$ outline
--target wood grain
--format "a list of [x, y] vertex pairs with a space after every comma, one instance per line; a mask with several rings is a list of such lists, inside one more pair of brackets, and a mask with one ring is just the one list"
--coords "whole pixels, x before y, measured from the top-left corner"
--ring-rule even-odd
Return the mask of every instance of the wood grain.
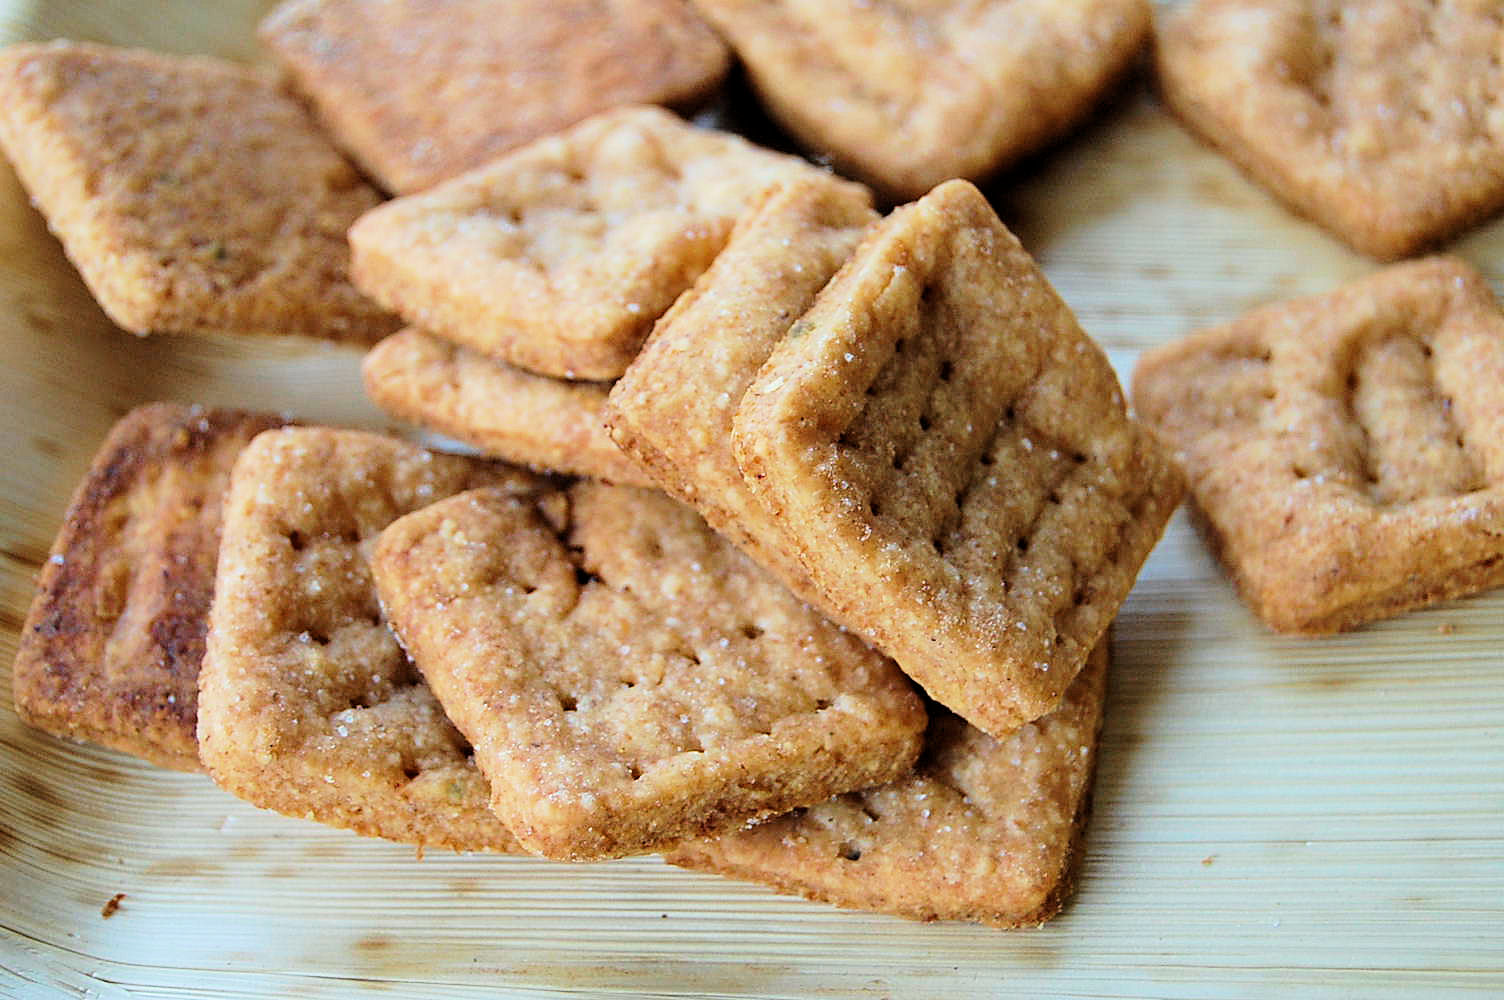
[[[1182, 514], [1177, 516], [1122, 613], [1089, 849], [1078, 899], [1044, 930], [1013, 933], [844, 913], [643, 859], [589, 866], [414, 852], [258, 811], [216, 790], [206, 779], [162, 771], [105, 750], [62, 743], [24, 728], [0, 692], [0, 995], [108, 997], [452, 996], [963, 997], [1391, 997], [1504, 994], [1504, 593], [1495, 592], [1322, 641], [1277, 638], [1249, 618]], [[1140, 80], [1075, 138], [989, 187], [996, 204], [1123, 372], [1141, 349], [1271, 299], [1322, 290], [1372, 267], [1284, 209], [1172, 123]], [[137, 339], [111, 328], [4, 167], [0, 170], [0, 663], [10, 663], [32, 583], [73, 485], [110, 422], [132, 405], [155, 397], [288, 410], [309, 419], [380, 425], [383, 418], [361, 397], [355, 353], [317, 345], [178, 338]], [[252, 57], [249, 28], [265, 3], [0, 2], [0, 38], [78, 37]], [[1504, 274], [1504, 222], [1492, 223], [1453, 246], [1495, 279]], [[104, 920], [100, 907], [121, 891], [120, 911]]]

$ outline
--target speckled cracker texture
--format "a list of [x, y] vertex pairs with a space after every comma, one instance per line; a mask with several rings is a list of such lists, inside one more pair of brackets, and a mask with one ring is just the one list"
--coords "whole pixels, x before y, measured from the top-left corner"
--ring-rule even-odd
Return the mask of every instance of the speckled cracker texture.
[[598, 478], [625, 485], [651, 486], [651, 480], [613, 443], [607, 433], [603, 415], [609, 384], [573, 382], [532, 374], [412, 327], [384, 340], [369, 352], [362, 367], [366, 392], [385, 412], [471, 445], [484, 454], [544, 470]]
[[1385, 260], [1410, 255], [1490, 215], [1504, 205], [1504, 7], [1475, 0], [1371, 0], [1367, 2], [1264, 0], [1198, 0], [1162, 26], [1158, 49], [1159, 74], [1166, 101], [1177, 114], [1283, 200], [1363, 252]]
[[0, 52], [0, 145], [99, 303], [114, 322], [135, 334], [204, 332], [291, 335], [370, 343], [394, 330], [398, 321], [358, 293], [349, 280], [346, 229], [381, 199], [317, 130], [303, 109], [254, 70], [207, 58], [186, 58], [79, 43], [17, 45]]
[[515, 850], [515, 842], [485, 806], [490, 792], [471, 758], [469, 745], [449, 721], [385, 622], [367, 560], [377, 535], [395, 519], [451, 494], [482, 485], [517, 494], [532, 492], [537, 480], [518, 470], [455, 456], [438, 455], [404, 442], [362, 432], [312, 428], [266, 432], [251, 443], [235, 466], [228, 498], [206, 656], [200, 673], [199, 732], [201, 758], [218, 784], [259, 806], [384, 838], [456, 849]]
[[403, 519], [382, 534], [375, 557], [378, 586], [398, 632], [456, 723], [474, 743], [476, 762], [491, 780], [492, 806], [527, 848], [550, 858], [582, 860], [648, 851], [825, 799], [831, 794], [892, 780], [913, 765], [926, 719], [919, 698], [893, 665], [814, 613], [714, 533], [689, 509], [656, 492], [584, 482], [540, 505], [490, 490], [461, 495]]
[[201, 771], [196, 741], [197, 685], [214, 582], [224, 495], [236, 457], [255, 435], [284, 422], [269, 415], [156, 403], [135, 409], [113, 427], [76, 492], [38, 582], [38, 591], [22, 630], [12, 677], [16, 710], [26, 722], [63, 737], [99, 743], [178, 770]]
[[947, 178], [983, 176], [1037, 148], [1078, 121], [1142, 49], [1151, 21], [1146, 0], [945, 0], [874, 5], [853, 0], [695, 0], [702, 13], [730, 40], [769, 111], [803, 142], [852, 174], [899, 198], [917, 197]]
[[731, 835], [685, 844], [666, 855], [669, 863], [765, 884], [778, 891], [855, 909], [883, 912], [918, 920], [972, 920], [999, 927], [1038, 925], [1055, 915], [1071, 892], [1083, 842], [1102, 714], [1109, 655], [1106, 640], [1097, 647], [1055, 711], [999, 741], [943, 710], [933, 713], [921, 758], [910, 774], [890, 784], [837, 797]]
[[732, 425], [735, 455], [754, 494], [776, 516], [834, 615], [889, 654], [935, 699], [983, 730], [1000, 737], [1053, 709], [1111, 622], [1184, 490], [1181, 473], [1148, 431], [1129, 419], [1116, 378], [1106, 358], [973, 185], [955, 180], [884, 219], [783, 339], [744, 396]]
[[819, 600], [776, 520], [748, 489], [731, 448], [732, 420], [741, 398], [793, 321], [803, 314], [878, 218], [864, 189], [831, 177], [801, 178], [771, 190], [740, 221], [716, 262], [659, 322], [642, 352], [612, 390], [606, 412], [612, 436], [667, 491], [697, 509], [716, 530], [749, 553], [803, 597]]
[[289, 70], [295, 86], [309, 97], [338, 142], [389, 191], [412, 193], [481, 165], [514, 148], [614, 106], [633, 103], [678, 104], [694, 101], [714, 89], [726, 71], [729, 56], [724, 45], [683, 0], [420, 0], [293, 0], [278, 7], [262, 24], [261, 37]]
[[1504, 318], [1482, 277], [1458, 259], [1432, 258], [1391, 267], [1325, 295], [1277, 304], [1143, 355], [1133, 378], [1136, 409], [1175, 450], [1189, 472], [1192, 494], [1222, 560], [1253, 610], [1275, 630], [1323, 634], [1504, 583]]
[[723, 246], [735, 220], [762, 190], [789, 177], [819, 173], [818, 169], [798, 159], [760, 149], [738, 137], [688, 125], [662, 109], [634, 107], [612, 110], [421, 194], [395, 200], [363, 217], [350, 233], [359, 287], [421, 328], [539, 374], [605, 381], [622, 375], [654, 323], [705, 270]]

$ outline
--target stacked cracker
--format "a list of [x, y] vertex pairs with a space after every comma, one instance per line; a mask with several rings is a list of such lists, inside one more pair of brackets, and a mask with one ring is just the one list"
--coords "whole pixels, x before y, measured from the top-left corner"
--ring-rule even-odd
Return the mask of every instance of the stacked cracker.
[[[672, 0], [629, 0], [589, 8], [633, 54], [659, 44], [668, 60], [627, 88], [593, 76], [592, 41], [565, 46], [599, 94], [564, 86], [537, 120], [492, 127], [475, 89], [518, 84], [451, 23], [408, 82], [465, 65], [453, 114], [412, 124], [433, 102], [420, 83], [367, 102], [383, 43], [433, 25], [422, 1], [384, 6], [385, 28], [340, 0], [287, 3], [265, 30], [338, 143], [390, 190], [428, 189], [367, 212], [351, 230], [352, 259], [315, 245], [377, 200], [266, 80], [219, 64], [69, 45], [12, 50], [6, 145], [107, 310], [138, 332], [278, 328], [330, 336], [352, 325], [335, 306], [348, 300], [373, 319], [355, 337], [393, 326], [351, 284], [413, 325], [370, 353], [366, 383], [383, 406], [484, 450], [576, 482], [352, 431], [291, 427], [261, 415], [159, 405], [130, 414], [110, 437], [79, 493], [41, 582], [14, 673], [18, 709], [40, 726], [197, 770], [263, 807], [401, 841], [587, 861], [645, 852], [850, 906], [1011, 926], [1049, 918], [1064, 898], [1083, 829], [1107, 668], [1106, 629], [1181, 492], [1178, 472], [1129, 418], [1107, 362], [973, 187], [955, 182], [880, 220], [864, 187], [630, 100], [692, 100], [723, 72], [726, 52]], [[943, 88], [904, 122], [941, 138], [862, 169], [888, 191], [921, 193], [934, 179], [992, 169], [1076, 117], [1141, 36], [1142, 3], [1082, 5], [1107, 56], [1039, 57], [1050, 31], [1020, 32], [1025, 72], [1072, 79], [1071, 94], [1037, 121], [988, 109], [1008, 80], [968, 48], [972, 14], [938, 17], [947, 53], [910, 53], [919, 69], [965, 49], [968, 103], [945, 108]], [[97, 96], [107, 87], [161, 102], [143, 141], [125, 142]], [[194, 116], [242, 118], [224, 159], [200, 168]], [[952, 162], [950, 113], [991, 116], [962, 161]], [[221, 223], [221, 202], [253, 196], [285, 222]], [[266, 187], [264, 151], [291, 136], [298, 171]], [[350, 203], [299, 202], [296, 193], [314, 173]], [[557, 35], [576, 15], [562, 9], [528, 30]], [[286, 270], [255, 263], [266, 245], [286, 253]], [[177, 201], [155, 190], [191, 167]], [[452, 11], [466, 25], [485, 11], [459, 0]], [[811, 141], [840, 130], [817, 113]]]

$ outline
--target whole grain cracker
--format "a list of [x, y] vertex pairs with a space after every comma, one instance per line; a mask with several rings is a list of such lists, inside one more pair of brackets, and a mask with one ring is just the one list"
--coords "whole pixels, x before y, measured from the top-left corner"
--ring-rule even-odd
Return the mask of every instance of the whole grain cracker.
[[201, 771], [196, 740], [197, 684], [213, 587], [224, 495], [235, 458], [256, 434], [285, 422], [275, 416], [154, 402], [131, 411], [112, 428], [78, 487], [38, 581], [38, 590], [22, 630], [12, 677], [16, 709], [24, 721], [62, 737], [98, 743], [177, 770]]
[[475, 761], [491, 781], [492, 806], [526, 848], [549, 857], [582, 861], [652, 850], [826, 798], [833, 793], [892, 780], [909, 768], [919, 750], [926, 714], [910, 685], [890, 663], [817, 615], [709, 529], [691, 510], [654, 491], [583, 482], [539, 506], [492, 489], [461, 495], [403, 519], [383, 533], [374, 559], [380, 593], [399, 634], [454, 720], [475, 746]]
[[384, 621], [367, 559], [379, 531], [404, 514], [462, 490], [483, 486], [524, 495], [537, 487], [534, 477], [508, 467], [429, 452], [407, 443], [364, 432], [311, 428], [267, 432], [252, 442], [235, 467], [226, 504], [215, 597], [200, 682], [199, 733], [201, 758], [218, 784], [259, 806], [378, 837], [457, 849], [515, 850], [515, 842], [485, 806], [489, 791], [461, 735], [451, 724]]
[[1388, 268], [1323, 295], [1270, 305], [1236, 320], [1144, 354], [1134, 374], [1136, 411], [1177, 451], [1214, 547], [1252, 609], [1275, 630], [1323, 634], [1504, 583], [1504, 318], [1481, 275], [1460, 260], [1434, 257]]
[[423, 329], [539, 374], [604, 381], [618, 377], [634, 357], [653, 324], [703, 272], [723, 246], [734, 221], [760, 191], [780, 180], [820, 172], [799, 159], [757, 148], [739, 137], [690, 126], [659, 108], [630, 107], [604, 113], [424, 193], [396, 200], [364, 216], [351, 231], [355, 276], [361, 288]]
[[749, 490], [731, 451], [732, 419], [744, 393], [791, 324], [809, 308], [816, 295], [850, 255], [877, 216], [864, 189], [830, 177], [801, 178], [770, 190], [740, 221], [715, 263], [658, 323], [642, 352], [612, 389], [605, 413], [613, 439], [667, 491], [696, 508], [717, 531], [750, 554], [802, 596], [820, 602], [776, 520]]
[[471, 445], [487, 455], [547, 470], [589, 476], [626, 485], [651, 485], [651, 480], [609, 439], [602, 416], [610, 386], [601, 383], [571, 382], [527, 372], [411, 327], [384, 340], [369, 352], [362, 367], [366, 392], [385, 412]]
[[796, 136], [848, 172], [899, 198], [916, 197], [951, 177], [979, 178], [1039, 147], [1079, 120], [1141, 49], [1150, 29], [1149, 5], [1143, 0], [926, 0], [874, 5], [845, 0], [694, 0], [702, 12], [731, 42], [768, 109]]
[[1328, 0], [1200, 0], [1167, 20], [1159, 32], [1158, 67], [1165, 100], [1180, 117], [1296, 210], [1365, 253], [1385, 260], [1407, 256], [1481, 220], [1504, 206], [1504, 12], [1497, 4], [1457, 0], [1376, 0], [1359, 4]]
[[932, 714], [923, 752], [912, 773], [888, 785], [848, 794], [727, 836], [684, 844], [665, 856], [669, 863], [765, 884], [782, 893], [920, 920], [972, 920], [999, 927], [1036, 926], [1055, 915], [1071, 892], [1083, 845], [1102, 714], [1109, 654], [1106, 640], [1099, 644], [1055, 711], [999, 741], [944, 710]]
[[780, 522], [818, 590], [840, 619], [889, 654], [934, 698], [979, 728], [1000, 737], [1053, 709], [1113, 618], [1183, 492], [1182, 475], [1148, 432], [1129, 419], [1115, 375], [1105, 357], [973, 185], [955, 180], [883, 220], [786, 335], [743, 397], [734, 421], [733, 448], [751, 490]]
[[502, 7], [489, 0], [292, 0], [279, 6], [262, 24], [261, 37], [290, 71], [294, 85], [308, 96], [338, 142], [389, 191], [411, 193], [481, 165], [514, 148], [616, 105], [638, 103], [682, 104], [694, 101], [714, 90], [729, 64], [726, 48], [683, 0], [512, 0]]
[[204, 57], [180, 57], [73, 42], [15, 45], [0, 52], [0, 145], [99, 303], [114, 322], [133, 333], [204, 333], [289, 334], [368, 343], [394, 330], [397, 321], [358, 293], [349, 280], [346, 229], [381, 199], [318, 132], [304, 110], [255, 70]]

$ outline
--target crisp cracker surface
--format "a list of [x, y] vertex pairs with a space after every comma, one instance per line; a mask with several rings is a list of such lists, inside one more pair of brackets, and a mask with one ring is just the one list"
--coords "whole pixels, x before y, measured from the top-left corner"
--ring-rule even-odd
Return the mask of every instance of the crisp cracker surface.
[[725, 46], [682, 0], [511, 0], [503, 6], [489, 0], [293, 0], [278, 7], [262, 24], [261, 37], [290, 71], [296, 88], [308, 95], [336, 140], [389, 191], [411, 193], [481, 165], [514, 148], [614, 106], [635, 103], [687, 104], [712, 91], [729, 64]]
[[1144, 354], [1133, 376], [1136, 410], [1176, 451], [1190, 478], [1192, 494], [1217, 551], [1249, 604], [1273, 629], [1321, 634], [1504, 583], [1504, 317], [1481, 276], [1463, 261], [1442, 257], [1393, 266], [1324, 295], [1267, 306], [1238, 320]]
[[383, 341], [369, 352], [362, 366], [366, 393], [386, 412], [471, 445], [488, 455], [546, 470], [593, 477], [625, 485], [651, 485], [651, 480], [609, 439], [603, 417], [609, 385], [556, 379], [527, 372], [411, 327]]
[[932, 715], [922, 755], [912, 773], [890, 784], [841, 796], [728, 836], [685, 844], [665, 856], [670, 863], [765, 884], [776, 890], [855, 909], [883, 912], [920, 920], [973, 920], [1002, 928], [1038, 924], [1055, 915], [1070, 892], [1084, 834], [1103, 706], [1109, 654], [1106, 640], [1097, 647], [1055, 711], [999, 741], [942, 709]]
[[1037, 148], [1079, 120], [1142, 47], [1151, 23], [1146, 0], [992, 0], [988, 2], [908, 1], [875, 5], [846, 0], [696, 0], [697, 6], [735, 48], [767, 108], [800, 139], [848, 172], [899, 198], [914, 198], [952, 176], [978, 178]]
[[1504, 12], [1497, 4], [1459, 0], [1373, 0], [1359, 4], [1328, 0], [1300, 4], [1281, 0], [1199, 0], [1163, 25], [1157, 48], [1160, 80], [1167, 103], [1184, 120], [1295, 209], [1365, 253], [1387, 260], [1412, 254], [1484, 218], [1504, 205]]
[[698, 278], [721, 249], [735, 221], [760, 191], [780, 180], [820, 172], [802, 160], [763, 150], [733, 135], [692, 127], [662, 109], [633, 107], [607, 112], [422, 194], [398, 199], [364, 216], [350, 233], [359, 286], [419, 327], [539, 374], [604, 381], [618, 377], [636, 354], [656, 319]]
[[381, 200], [321, 135], [301, 107], [254, 70], [207, 58], [186, 58], [79, 43], [12, 46], [0, 53], [0, 145], [97, 300], [115, 323], [137, 334], [222, 332], [305, 336], [370, 343], [395, 329], [396, 320], [358, 293], [349, 280], [345, 231], [354, 220]]
[[208, 646], [200, 677], [199, 741], [202, 761], [221, 786], [261, 807], [391, 839], [458, 849], [515, 850], [512, 838], [486, 807], [489, 791], [464, 739], [449, 721], [385, 622], [367, 560], [377, 535], [396, 518], [456, 492], [485, 485], [522, 494], [535, 488], [534, 478], [518, 470], [455, 456], [438, 455], [404, 442], [360, 432], [314, 428], [266, 432], [251, 443], [235, 467], [226, 508]]
[[491, 780], [492, 806], [527, 848], [550, 858], [581, 860], [647, 851], [827, 798], [834, 793], [892, 780], [910, 767], [918, 752], [926, 719], [920, 700], [893, 665], [809, 609], [713, 532], [689, 509], [657, 492], [583, 482], [541, 506], [490, 489], [459, 496], [403, 519], [383, 533], [375, 557], [378, 586], [398, 632], [452, 717], [475, 745], [475, 761]]
[[697, 509], [716, 530], [753, 556], [805, 599], [819, 600], [776, 520], [748, 489], [731, 448], [732, 418], [745, 392], [794, 319], [802, 315], [878, 218], [864, 189], [831, 177], [801, 178], [770, 190], [740, 221], [715, 263], [658, 323], [642, 352], [612, 389], [606, 412], [613, 439], [642, 465], [664, 489]]
[[955, 180], [883, 220], [791, 329], [748, 389], [734, 420], [733, 448], [750, 488], [781, 524], [834, 615], [893, 657], [931, 696], [983, 730], [1000, 737], [1053, 709], [1106, 630], [1183, 491], [1182, 476], [1149, 432], [1130, 420], [1109, 362], [973, 185]]
[[113, 427], [76, 492], [38, 582], [38, 591], [22, 631], [12, 677], [17, 711], [25, 721], [60, 736], [99, 743], [178, 770], [201, 771], [196, 741], [197, 685], [214, 582], [223, 500], [235, 458], [254, 435], [284, 422], [269, 415], [156, 403], [136, 408]]

